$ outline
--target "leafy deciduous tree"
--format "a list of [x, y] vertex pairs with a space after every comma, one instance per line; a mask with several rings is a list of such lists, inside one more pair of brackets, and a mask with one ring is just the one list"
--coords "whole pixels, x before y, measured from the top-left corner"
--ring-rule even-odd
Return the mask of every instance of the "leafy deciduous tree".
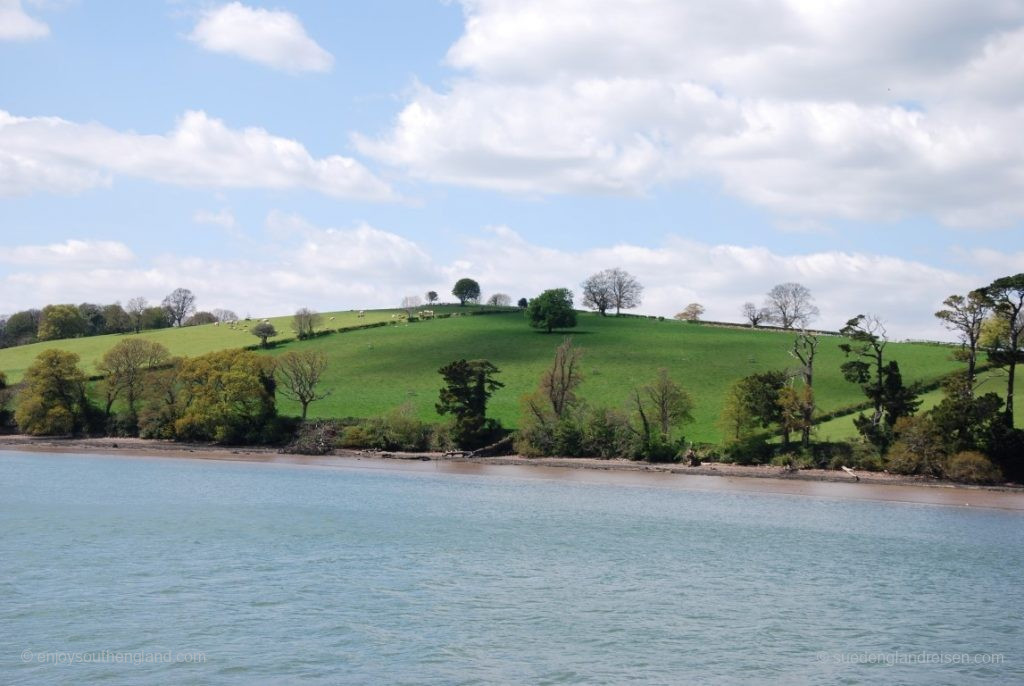
[[576, 326], [576, 313], [573, 307], [573, 293], [569, 290], [564, 288], [548, 289], [531, 300], [528, 305], [526, 315], [530, 323], [534, 328], [545, 329], [548, 334], [557, 328], [570, 328]]
[[268, 347], [268, 339], [277, 336], [278, 334], [274, 326], [268, 322], [260, 322], [253, 326], [250, 332], [260, 339], [260, 345], [263, 349]]
[[694, 322], [699, 321], [705, 310], [703, 306], [698, 303], [690, 303], [681, 311], [674, 315], [674, 319], [685, 321]]
[[170, 357], [169, 351], [161, 343], [138, 338], [127, 338], [120, 341], [106, 352], [98, 363], [97, 368], [105, 377], [103, 385], [105, 400], [104, 414], [109, 418], [114, 404], [118, 398], [123, 398], [127, 406], [129, 420], [134, 424], [137, 411], [137, 406], [144, 393], [147, 377], [151, 371], [167, 362]]
[[426, 293], [426, 299], [428, 303], [432, 305], [434, 303], [438, 300], [438, 292], [431, 290]]
[[26, 371], [17, 400], [15, 419], [21, 431], [33, 435], [63, 435], [77, 433], [88, 428], [89, 421], [92, 410], [86, 395], [86, 376], [78, 366], [79, 358], [77, 354], [50, 348], [40, 353]]
[[460, 301], [460, 305], [463, 306], [468, 302], [476, 302], [480, 297], [481, 292], [479, 284], [474, 280], [470, 278], [463, 278], [458, 280], [453, 288], [452, 293]]
[[39, 324], [38, 337], [40, 341], [64, 339], [82, 336], [86, 333], [87, 325], [76, 306], [68, 304], [60, 304], [56, 305], [48, 305], [43, 308]]

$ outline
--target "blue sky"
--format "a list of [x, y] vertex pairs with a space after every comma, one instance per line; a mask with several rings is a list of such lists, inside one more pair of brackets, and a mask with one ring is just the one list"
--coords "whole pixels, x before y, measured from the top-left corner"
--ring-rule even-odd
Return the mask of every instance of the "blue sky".
[[671, 315], [693, 300], [705, 304], [709, 319], [738, 320], [740, 306], [783, 280], [808, 284], [822, 312], [818, 326], [835, 328], [860, 311], [880, 315], [896, 337], [949, 337], [931, 317], [943, 298], [1024, 269], [1024, 3], [842, 2], [583, 2], [572, 0], [378, 3], [0, 0], [0, 314], [53, 302], [122, 301], [141, 295], [155, 301], [178, 285], [194, 290], [202, 308], [278, 315], [305, 305], [324, 310], [396, 305], [404, 295], [449, 291], [457, 277], [474, 276], [485, 292], [529, 297], [550, 286], [576, 287], [588, 273], [619, 265], [646, 285], [643, 312]]

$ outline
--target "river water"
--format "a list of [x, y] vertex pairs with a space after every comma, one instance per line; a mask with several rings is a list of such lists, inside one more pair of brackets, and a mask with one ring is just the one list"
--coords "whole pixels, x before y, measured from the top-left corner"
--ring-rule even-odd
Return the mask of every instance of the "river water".
[[1024, 683], [1024, 512], [743, 492], [693, 490], [503, 477], [169, 459], [134, 459], [0, 452], [0, 683], [227, 684], [350, 684], [893, 683], [920, 684]]

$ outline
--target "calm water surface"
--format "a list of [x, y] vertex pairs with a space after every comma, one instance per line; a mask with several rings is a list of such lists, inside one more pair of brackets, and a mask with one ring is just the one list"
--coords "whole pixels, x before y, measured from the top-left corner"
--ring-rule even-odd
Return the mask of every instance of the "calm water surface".
[[346, 684], [895, 683], [920, 684], [1024, 683], [1024, 513], [758, 494], [576, 484], [552, 481], [160, 459], [0, 453], [0, 684], [151, 684]]

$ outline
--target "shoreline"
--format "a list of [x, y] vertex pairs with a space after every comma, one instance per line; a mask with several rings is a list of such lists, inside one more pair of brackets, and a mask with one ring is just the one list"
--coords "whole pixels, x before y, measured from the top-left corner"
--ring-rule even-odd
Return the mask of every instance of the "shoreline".
[[1024, 486], [979, 486], [954, 483], [931, 478], [858, 471], [859, 480], [845, 473], [818, 469], [787, 472], [785, 468], [765, 465], [749, 466], [710, 462], [696, 468], [677, 464], [653, 464], [622, 459], [571, 458], [477, 457], [446, 456], [434, 453], [392, 453], [336, 449], [333, 454], [314, 456], [280, 452], [275, 448], [222, 446], [133, 438], [100, 438], [70, 439], [9, 435], [0, 437], [0, 451], [93, 455], [132, 458], [193, 459], [241, 463], [330, 468], [380, 469], [409, 473], [456, 474], [554, 480], [592, 484], [665, 487], [686, 490], [785, 494], [849, 500], [865, 500], [997, 509], [1024, 512]]

